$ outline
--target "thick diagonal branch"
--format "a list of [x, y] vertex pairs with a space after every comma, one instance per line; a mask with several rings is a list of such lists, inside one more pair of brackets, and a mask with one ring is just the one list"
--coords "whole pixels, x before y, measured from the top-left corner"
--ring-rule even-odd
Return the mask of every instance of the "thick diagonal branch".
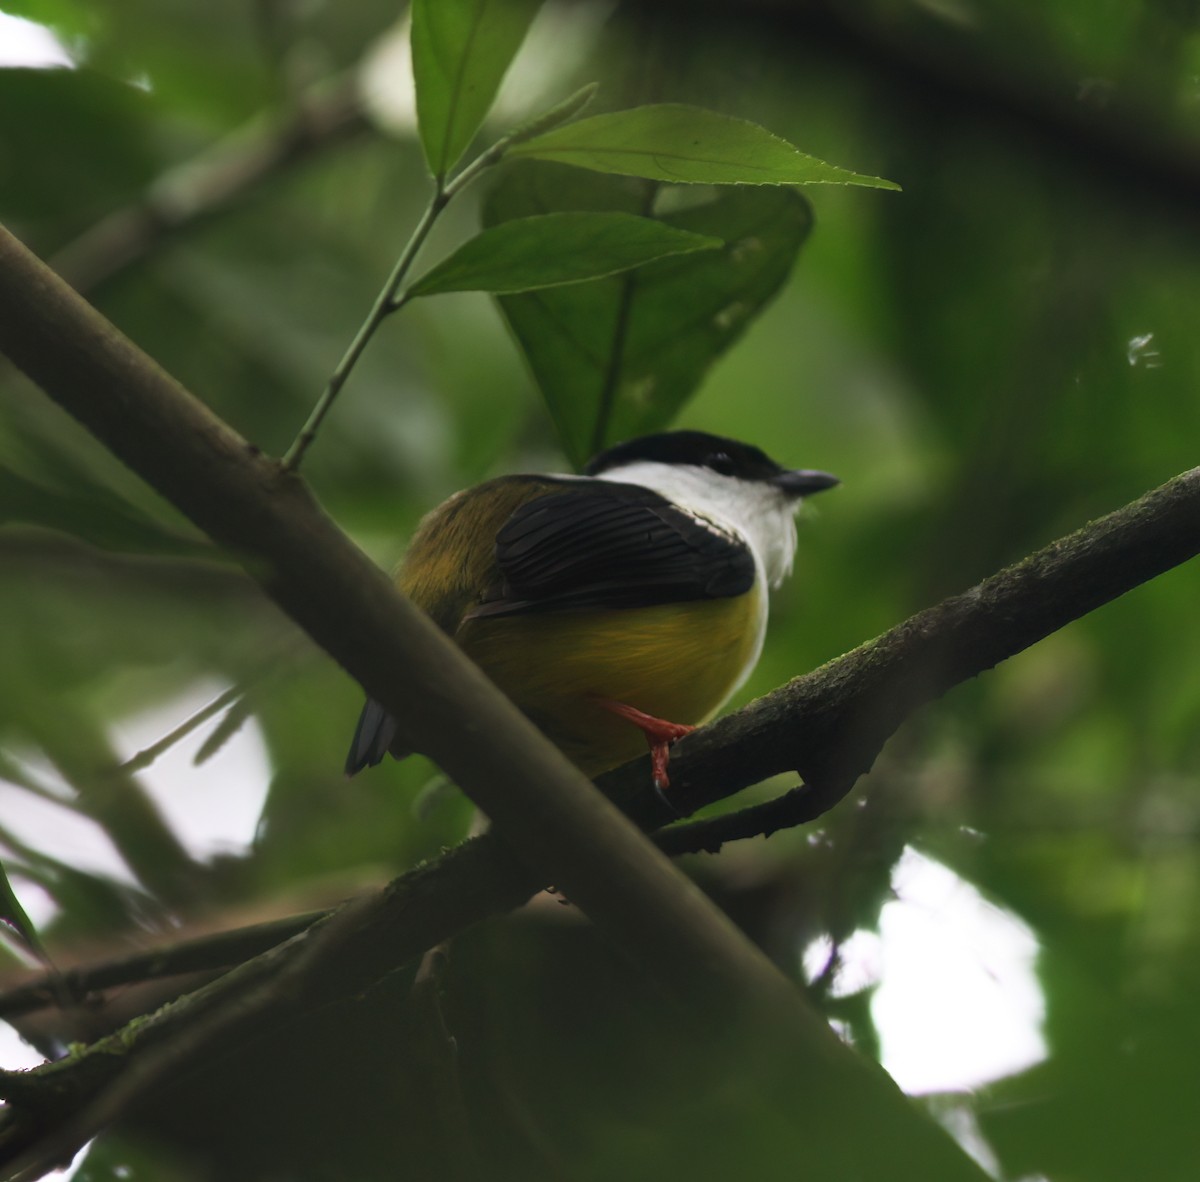
[[[240, 555], [266, 592], [405, 726], [409, 738], [434, 758], [495, 821], [496, 834], [533, 876], [557, 884], [650, 973], [691, 1000], [700, 990], [718, 1023], [755, 1012], [769, 1019], [806, 1067], [805, 1107], [799, 1128], [846, 1162], [846, 1171], [877, 1174], [887, 1161], [916, 1154], [936, 1177], [978, 1178], [978, 1171], [939, 1130], [916, 1116], [883, 1073], [845, 1048], [757, 949], [622, 818], [441, 633], [322, 514], [304, 487], [202, 406], [5, 232], [0, 229], [0, 349], [102, 442], [221, 545]], [[875, 1135], [851, 1146], [829, 1135], [837, 1111], [856, 1112]], [[46, 1152], [60, 1155], [93, 1130], [85, 1115], [71, 1119], [71, 1136], [52, 1137]], [[161, 1046], [162, 1025], [148, 1022], [121, 1049]], [[210, 1043], [186, 1025], [176, 1028], [180, 1047], [199, 1054]], [[257, 1010], [311, 991], [286, 987], [283, 997], [256, 990]], [[338, 960], [360, 926], [357, 909], [349, 932], [335, 925]], [[323, 977], [323, 958], [308, 954], [306, 979]], [[81, 1058], [78, 1079], [111, 1056]], [[30, 1145], [26, 1130], [16, 1127], [11, 1146]], [[71, 1105], [102, 1094], [106, 1080]], [[151, 1086], [156, 1072], [142, 1068], [143, 1088]], [[297, 938], [304, 943], [322, 938], [316, 930]]]
[[[721, 843], [811, 821], [835, 805], [873, 763], [884, 742], [920, 707], [1082, 616], [1200, 553], [1200, 468], [1183, 473], [1130, 504], [1058, 540], [968, 590], [914, 616], [888, 632], [691, 735], [673, 748], [671, 799], [679, 812], [689, 813], [775, 774], [798, 770], [807, 782], [778, 798], [722, 817], [659, 829], [675, 818], [648, 787], [648, 760], [643, 758], [600, 778], [599, 786], [645, 829], [657, 830], [656, 843], [670, 855], [714, 848]], [[235, 963], [224, 956], [260, 952], [313, 919], [311, 915], [254, 930], [197, 940], [197, 949], [180, 949], [177, 971]], [[86, 990], [144, 978], [147, 955], [78, 971], [78, 988]], [[0, 993], [0, 1016], [13, 1016], [46, 1004], [53, 998], [48, 977]], [[459, 910], [443, 916], [442, 939], [484, 916]], [[505, 884], [497, 880], [495, 898], [502, 897]], [[448, 889], [458, 872], [446, 870]]]

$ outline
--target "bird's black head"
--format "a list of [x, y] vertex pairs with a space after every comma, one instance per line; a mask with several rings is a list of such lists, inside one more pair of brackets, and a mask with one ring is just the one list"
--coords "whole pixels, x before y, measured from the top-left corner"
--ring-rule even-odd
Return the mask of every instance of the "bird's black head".
[[584, 470], [587, 476], [599, 476], [614, 469], [641, 462], [650, 462], [707, 468], [717, 474], [745, 481], [769, 484], [792, 496], [805, 496], [837, 485], [838, 479], [825, 472], [786, 469], [753, 445], [699, 431], [683, 430], [644, 436], [621, 443], [600, 453], [589, 462]]

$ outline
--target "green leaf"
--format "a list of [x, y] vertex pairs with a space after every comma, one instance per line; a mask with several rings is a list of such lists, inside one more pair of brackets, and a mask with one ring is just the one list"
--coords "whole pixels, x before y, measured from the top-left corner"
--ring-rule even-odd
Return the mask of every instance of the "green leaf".
[[221, 752], [227, 743], [237, 735], [253, 714], [253, 708], [248, 698], [244, 696], [233, 702], [212, 732], [205, 738], [193, 757], [194, 766], [201, 766]]
[[582, 282], [617, 274], [668, 256], [722, 247], [721, 239], [685, 231], [655, 220], [622, 212], [559, 212], [514, 219], [486, 230], [463, 245], [414, 284], [408, 295], [419, 296], [458, 291], [521, 292]]
[[414, 0], [412, 20], [412, 56], [420, 136], [427, 161], [434, 176], [443, 177], [459, 160], [487, 114], [503, 78], [541, 4], [541, 0]]
[[[545, 398], [567, 454], [578, 467], [604, 444], [665, 427], [697, 388], [710, 364], [739, 337], [782, 285], [811, 226], [810, 206], [795, 190], [748, 188], [710, 191], [673, 190], [667, 196], [707, 197], [702, 203], [657, 217], [668, 227], [723, 239], [724, 248], [661, 260], [625, 274], [590, 283], [502, 297], [500, 303]], [[483, 223], [492, 227], [536, 212], [604, 209], [632, 213], [648, 209], [650, 186], [624, 177], [601, 177], [548, 163], [528, 162], [507, 172], [487, 197]]]
[[9, 927], [25, 948], [44, 964], [50, 964], [33, 925], [14, 892], [3, 865], [0, 865], [0, 920]]
[[661, 104], [598, 115], [551, 130], [510, 150], [509, 156], [552, 160], [600, 172], [622, 174], [673, 183], [704, 184], [783, 185], [823, 183], [860, 185], [888, 189], [899, 189], [893, 182], [848, 171], [806, 154], [755, 123], [684, 104]]

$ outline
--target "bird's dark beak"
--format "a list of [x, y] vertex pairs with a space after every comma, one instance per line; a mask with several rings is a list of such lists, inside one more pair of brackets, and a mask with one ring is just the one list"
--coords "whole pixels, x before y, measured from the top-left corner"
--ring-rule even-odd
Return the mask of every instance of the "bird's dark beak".
[[806, 496], [840, 485], [840, 479], [824, 471], [801, 469], [784, 471], [770, 479], [773, 485], [789, 496], [797, 497]]

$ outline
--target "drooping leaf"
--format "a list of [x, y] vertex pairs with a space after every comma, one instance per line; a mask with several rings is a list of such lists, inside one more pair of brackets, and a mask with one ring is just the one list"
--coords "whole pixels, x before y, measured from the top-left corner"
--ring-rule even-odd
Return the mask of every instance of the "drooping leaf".
[[553, 129], [511, 149], [508, 156], [546, 159], [602, 172], [636, 176], [672, 183], [761, 185], [826, 184], [850, 184], [898, 190], [893, 182], [852, 172], [805, 154], [785, 140], [752, 122], [685, 104], [657, 104], [594, 116]]
[[613, 275], [668, 256], [718, 248], [722, 240], [685, 231], [656, 220], [621, 212], [557, 212], [514, 219], [483, 231], [422, 277], [410, 290], [413, 297], [455, 291], [481, 290], [496, 293], [513, 293], [571, 284]]
[[0, 863], [0, 922], [4, 923], [20, 941], [21, 945], [43, 963], [48, 964], [49, 960], [39, 939], [35, 928], [14, 892], [4, 866]]
[[212, 549], [200, 542], [175, 533], [145, 517], [110, 491], [91, 481], [82, 473], [68, 473], [63, 482], [72, 486], [62, 491], [31, 481], [0, 462], [0, 525], [19, 524], [38, 525], [76, 536], [107, 549], [135, 552], [211, 555]]
[[504, 75], [523, 40], [542, 0], [414, 0], [412, 15], [412, 56], [420, 136], [428, 164], [434, 176], [444, 176], [461, 157], [489, 110]]
[[231, 739], [235, 737], [253, 714], [253, 708], [248, 697], [243, 696], [234, 701], [213, 730], [204, 740], [195, 753], [193, 760], [194, 766], [201, 766], [220, 752]]
[[[589, 283], [501, 297], [500, 304], [539, 384], [568, 455], [577, 466], [604, 444], [665, 427], [696, 389], [710, 364], [740, 335], [782, 285], [811, 226], [810, 206], [794, 189], [740, 188], [714, 191], [706, 202], [659, 216], [666, 226], [723, 239], [723, 248], [657, 261], [634, 271]], [[484, 223], [488, 226], [555, 210], [608, 210], [644, 214], [651, 190], [644, 183], [617, 176], [603, 178], [553, 164], [530, 161], [506, 173], [485, 202]]]

